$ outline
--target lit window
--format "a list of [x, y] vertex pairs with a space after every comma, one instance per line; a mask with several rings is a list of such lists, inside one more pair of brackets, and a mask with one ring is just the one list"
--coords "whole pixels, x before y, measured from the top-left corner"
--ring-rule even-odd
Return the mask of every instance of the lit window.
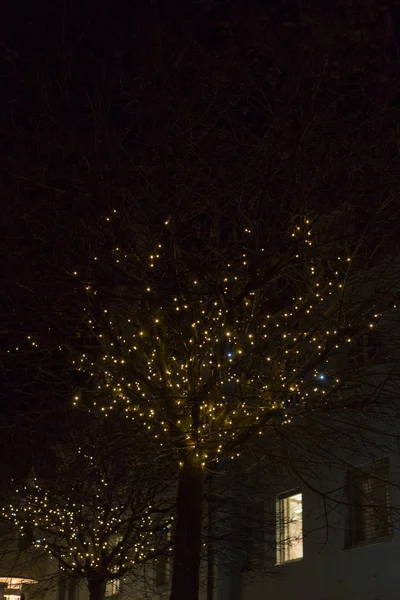
[[21, 600], [21, 596], [23, 598], [22, 587], [23, 584], [34, 584], [38, 581], [25, 578], [13, 577], [0, 577], [0, 584], [4, 584], [5, 588], [3, 596], [4, 600]]
[[120, 579], [114, 579], [107, 582], [106, 585], [105, 593], [105, 597], [110, 597], [118, 595], [120, 591]]
[[277, 563], [281, 564], [303, 558], [303, 527], [302, 504], [302, 493], [290, 494], [280, 496], [277, 500]]
[[18, 578], [11, 578], [7, 581], [6, 585], [8, 589], [11, 589], [17, 591], [21, 591], [22, 589], [22, 580]]
[[391, 526], [389, 480], [389, 461], [381, 461], [367, 467], [352, 471], [348, 475], [349, 505], [349, 546], [377, 541], [391, 536], [392, 530]]

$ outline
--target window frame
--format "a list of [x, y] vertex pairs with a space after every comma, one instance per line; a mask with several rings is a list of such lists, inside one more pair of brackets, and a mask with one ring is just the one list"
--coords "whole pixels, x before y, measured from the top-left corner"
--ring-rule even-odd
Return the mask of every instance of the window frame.
[[156, 588], [163, 588], [170, 584], [170, 569], [171, 557], [165, 554], [166, 555], [160, 555], [156, 558], [154, 566], [154, 581]]
[[[302, 491], [298, 489], [293, 489], [280, 494], [276, 498], [276, 565], [279, 566], [300, 561], [304, 559], [304, 500]], [[290, 540], [290, 534], [287, 536], [287, 532], [289, 521], [287, 513], [288, 512], [285, 508], [285, 502], [297, 496], [301, 496], [301, 516], [299, 520], [301, 520], [301, 556], [291, 558], [288, 556], [290, 551], [289, 550], [292, 544]]]
[[118, 596], [120, 594], [121, 590], [121, 578], [115, 578], [107, 580], [104, 595], [105, 598], [114, 598]]
[[160, 554], [155, 558], [154, 565], [154, 584], [157, 589], [164, 589], [171, 584], [172, 578], [172, 556], [171, 551], [172, 549], [170, 545], [171, 544], [172, 534], [171, 528], [168, 528], [167, 533], [168, 548], [166, 548], [164, 552]]
[[[390, 490], [390, 466], [388, 458], [373, 462], [347, 472], [348, 517], [347, 538], [347, 547], [352, 548], [372, 544], [391, 539], [393, 535]], [[379, 487], [384, 488], [385, 504], [380, 506], [369, 503], [368, 499], [362, 490], [356, 484], [370, 484], [375, 481], [375, 489], [371, 489], [370, 494], [372, 496], [383, 492]], [[361, 504], [363, 493], [366, 500], [365, 504]], [[385, 514], [378, 515], [378, 510], [385, 511]]]

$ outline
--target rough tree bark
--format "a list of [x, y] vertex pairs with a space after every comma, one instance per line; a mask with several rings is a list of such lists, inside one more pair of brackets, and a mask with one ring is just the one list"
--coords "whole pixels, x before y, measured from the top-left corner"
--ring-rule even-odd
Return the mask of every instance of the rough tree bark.
[[202, 522], [204, 474], [200, 459], [192, 453], [185, 457], [179, 476], [176, 512], [177, 518], [176, 522], [173, 575], [170, 600], [197, 600], [199, 589], [199, 576], [202, 541]]
[[214, 529], [214, 507], [212, 503], [213, 485], [212, 477], [210, 477], [208, 483], [208, 508], [207, 531], [208, 535], [207, 546], [207, 600], [214, 600], [215, 576], [215, 552], [213, 539]]

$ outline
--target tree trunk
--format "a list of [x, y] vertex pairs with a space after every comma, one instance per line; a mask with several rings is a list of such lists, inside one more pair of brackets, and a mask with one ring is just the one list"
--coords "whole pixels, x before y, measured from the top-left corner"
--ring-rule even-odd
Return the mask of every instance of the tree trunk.
[[207, 552], [207, 594], [206, 596], [207, 600], [214, 600], [215, 574], [215, 565], [214, 542], [213, 538], [214, 534], [214, 525], [213, 512], [214, 508], [213, 503], [213, 479], [210, 475], [208, 485], [208, 515], [207, 530], [208, 536], [207, 545], [208, 543]]
[[204, 473], [200, 460], [193, 455], [188, 455], [185, 459], [179, 475], [178, 486], [176, 516], [175, 545], [172, 585], [170, 600], [198, 600], [199, 588], [199, 577], [202, 541], [202, 518]]
[[89, 600], [104, 600], [105, 595], [106, 583], [106, 579], [99, 577], [88, 578]]

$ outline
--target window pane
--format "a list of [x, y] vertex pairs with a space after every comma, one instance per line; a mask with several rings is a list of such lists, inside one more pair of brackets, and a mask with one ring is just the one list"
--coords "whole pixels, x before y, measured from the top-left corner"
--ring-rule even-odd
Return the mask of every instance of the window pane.
[[105, 593], [105, 597], [110, 597], [115, 596], [119, 593], [120, 589], [120, 581], [119, 579], [115, 579], [107, 582], [106, 585]]
[[168, 558], [165, 556], [160, 556], [157, 560], [155, 566], [155, 582], [157, 587], [161, 586], [166, 585], [167, 581]]
[[277, 504], [277, 562], [282, 563], [303, 558], [303, 526], [302, 503], [302, 494], [298, 493], [278, 499]]
[[349, 504], [349, 516], [350, 546], [368, 542], [376, 541], [391, 535], [389, 484], [389, 465], [387, 461], [382, 461], [368, 467], [355, 471], [350, 472], [348, 476]]

